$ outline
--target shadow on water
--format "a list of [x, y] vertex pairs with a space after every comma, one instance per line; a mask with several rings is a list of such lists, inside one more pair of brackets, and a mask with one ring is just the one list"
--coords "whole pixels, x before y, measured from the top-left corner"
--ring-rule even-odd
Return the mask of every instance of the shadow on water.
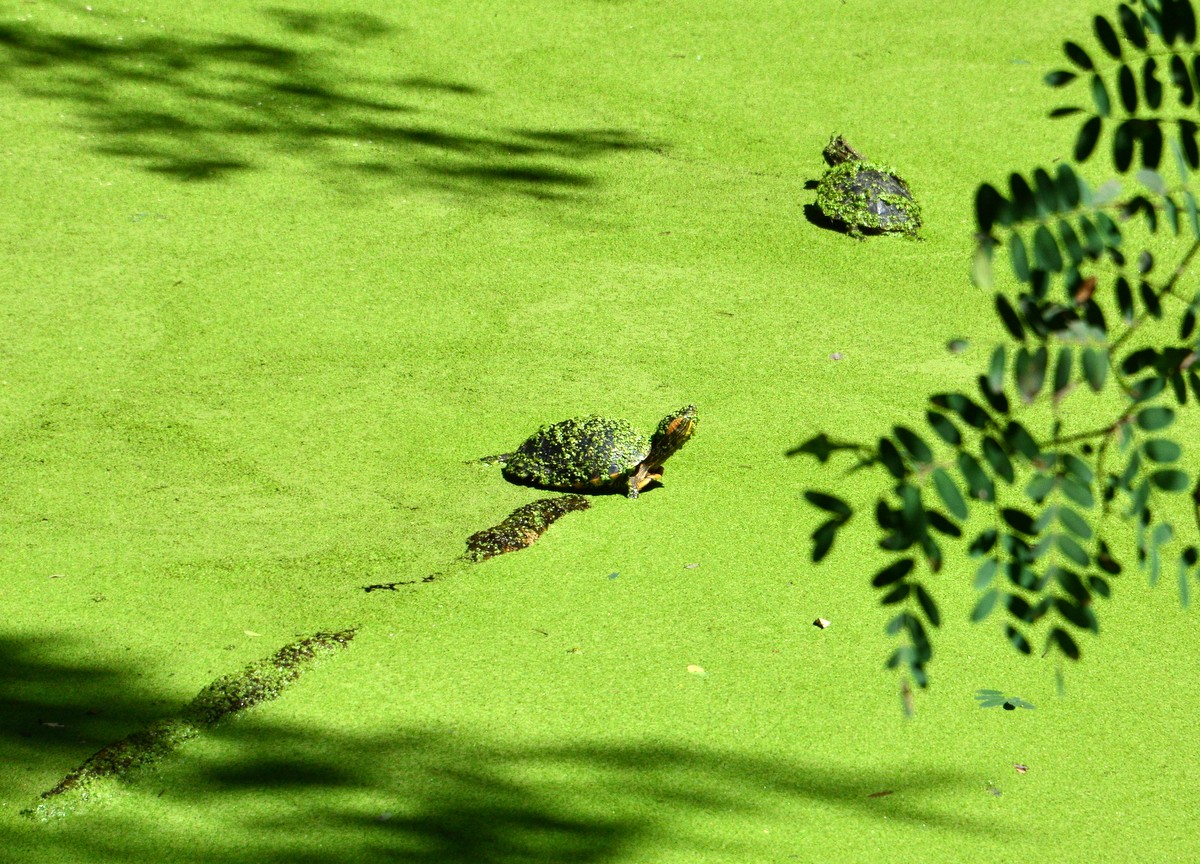
[[[250, 860], [267, 864], [346, 864], [384, 861], [418, 864], [572, 864], [646, 860], [666, 850], [680, 851], [696, 860], [728, 860], [803, 851], [780, 847], [757, 826], [804, 817], [806, 805], [842, 810], [887, 825], [929, 826], [960, 835], [1019, 840], [1020, 830], [998, 818], [948, 814], [924, 803], [926, 797], [958, 789], [965, 797], [986, 794], [973, 775], [932, 771], [917, 780], [885, 773], [751, 757], [731, 751], [632, 742], [569, 746], [507, 745], [451, 729], [416, 729], [399, 724], [391, 735], [371, 736], [274, 724], [259, 714], [218, 727], [204, 756], [183, 750], [162, 773], [143, 776], [127, 794], [106, 805], [102, 831], [90, 827], [88, 814], [69, 816], [51, 828], [31, 824], [27, 828], [64, 860], [107, 862], [145, 860], [231, 864]], [[713, 814], [741, 840], [719, 840], [724, 857], [714, 855]]]
[[[94, 151], [128, 161], [149, 172], [182, 181], [208, 181], [263, 167], [288, 156], [336, 176], [384, 179], [466, 193], [512, 192], [542, 198], [575, 196], [598, 181], [580, 164], [615, 152], [661, 148], [627, 129], [550, 129], [498, 127], [470, 111], [473, 102], [490, 95], [470, 83], [427, 75], [418, 70], [381, 77], [349, 48], [364, 43], [402, 38], [401, 29], [375, 16], [350, 12], [311, 12], [268, 7], [262, 14], [277, 36], [202, 33], [182, 35], [156, 29], [144, 20], [96, 16], [96, 21], [116, 22], [122, 35], [82, 35], [19, 20], [0, 23], [0, 90], [64, 106], [66, 121]], [[424, 107], [431, 98], [450, 106], [453, 121]]]
[[87, 652], [62, 637], [47, 637], [57, 644], [47, 646], [43, 640], [28, 640], [0, 637], [0, 764], [14, 772], [7, 779], [21, 785], [26, 774], [62, 766], [62, 774], [105, 744], [120, 738], [158, 718], [173, 706], [139, 687], [140, 676], [134, 668], [121, 669], [103, 664], [47, 659], [68, 651], [76, 656]]

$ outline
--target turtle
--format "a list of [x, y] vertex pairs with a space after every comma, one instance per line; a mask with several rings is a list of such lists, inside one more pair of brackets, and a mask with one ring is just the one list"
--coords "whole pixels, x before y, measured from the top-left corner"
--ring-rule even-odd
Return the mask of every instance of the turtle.
[[502, 462], [504, 475], [509, 481], [554, 490], [590, 491], [625, 490], [630, 498], [636, 498], [645, 487], [663, 477], [663, 462], [681, 448], [697, 430], [697, 413], [695, 405], [687, 405], [663, 418], [650, 439], [640, 433], [627, 421], [594, 415], [572, 418], [543, 426], [512, 452], [484, 458], [487, 463]]
[[908, 185], [891, 167], [870, 161], [848, 143], [843, 136], [834, 135], [823, 151], [823, 156], [830, 167], [817, 185], [817, 206], [826, 217], [844, 227], [851, 236], [862, 239], [864, 234], [899, 233], [915, 238], [922, 223], [921, 210]]

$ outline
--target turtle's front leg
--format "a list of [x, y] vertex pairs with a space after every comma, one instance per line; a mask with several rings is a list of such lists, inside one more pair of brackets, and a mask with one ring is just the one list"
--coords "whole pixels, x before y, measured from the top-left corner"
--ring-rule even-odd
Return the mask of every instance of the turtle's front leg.
[[639, 497], [640, 488], [639, 487], [638, 475], [636, 473], [630, 477], [628, 483], [628, 497], [631, 499], [635, 499]]

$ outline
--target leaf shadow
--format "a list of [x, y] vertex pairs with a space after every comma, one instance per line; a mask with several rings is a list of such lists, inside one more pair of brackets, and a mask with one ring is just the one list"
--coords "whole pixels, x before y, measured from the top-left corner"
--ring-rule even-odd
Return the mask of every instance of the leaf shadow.
[[198, 32], [166, 34], [110, 12], [106, 16], [129, 30], [122, 39], [78, 33], [20, 20], [0, 24], [0, 88], [28, 99], [49, 101], [64, 108], [65, 123], [91, 150], [178, 182], [209, 182], [275, 166], [290, 158], [338, 180], [383, 181], [471, 194], [517, 194], [545, 200], [577, 198], [598, 184], [585, 165], [613, 153], [663, 148], [630, 130], [603, 128], [512, 128], [490, 122], [481, 98], [494, 95], [471, 83], [422, 73], [384, 74], [346, 47], [368, 42], [390, 44], [402, 38], [405, 29], [379, 17], [358, 12], [300, 11], [270, 7], [261, 12], [276, 35]]

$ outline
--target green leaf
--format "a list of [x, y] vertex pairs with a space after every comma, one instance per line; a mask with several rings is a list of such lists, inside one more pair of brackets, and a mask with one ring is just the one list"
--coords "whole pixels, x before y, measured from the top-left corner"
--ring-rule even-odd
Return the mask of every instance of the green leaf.
[[1004, 346], [996, 346], [996, 350], [991, 353], [991, 363], [988, 368], [988, 385], [992, 392], [1003, 392], [1004, 388]]
[[1143, 443], [1142, 450], [1150, 460], [1161, 463], [1177, 461], [1182, 453], [1182, 448], [1177, 442], [1166, 439], [1149, 439]]
[[1161, 305], [1158, 297], [1153, 287], [1147, 281], [1141, 280], [1139, 287], [1140, 296], [1147, 311], [1154, 319], [1161, 319], [1162, 315]]
[[1041, 504], [1054, 488], [1056, 479], [1052, 476], [1041, 472], [1036, 472], [1028, 484], [1025, 491], [1026, 496], [1037, 503]]
[[995, 488], [993, 482], [976, 459], [970, 454], [961, 450], [957, 457], [957, 465], [967, 484], [971, 497], [984, 501], [995, 501]]
[[1118, 279], [1115, 287], [1117, 302], [1125, 323], [1131, 324], [1135, 317], [1135, 310], [1131, 288], [1129, 283], [1125, 276], [1121, 275]]
[[976, 590], [982, 590], [991, 584], [997, 571], [998, 567], [996, 559], [989, 557], [982, 562], [976, 572], [974, 580], [974, 586]]
[[1017, 650], [1024, 654], [1030, 654], [1032, 649], [1027, 639], [1016, 628], [1011, 625], [1006, 625], [1005, 631], [1006, 635], [1009, 640]]
[[1089, 486], [1072, 477], [1064, 475], [1059, 478], [1059, 487], [1063, 494], [1079, 506], [1089, 509], [1094, 506], [1094, 497]]
[[1082, 603], [1090, 602], [1091, 598], [1090, 593], [1083, 583], [1078, 574], [1066, 568], [1053, 567], [1053, 574], [1056, 581], [1075, 599]]
[[1036, 268], [1052, 273], [1062, 272], [1063, 260], [1055, 240], [1049, 229], [1045, 224], [1040, 224], [1035, 230], [1033, 238], [1034, 256]]
[[[1181, 226], [1179, 205], [1170, 197], [1168, 196], [1163, 198], [1162, 203], [1167, 220], [1171, 227], [1173, 234], [1177, 236], [1180, 232]], [[1172, 140], [1172, 144], [1176, 143]]]
[[912, 586], [908, 583], [901, 582], [880, 600], [881, 605], [893, 605], [902, 602], [908, 597]]
[[994, 608], [999, 597], [1000, 593], [997, 589], [991, 589], [981, 596], [971, 614], [970, 618], [972, 622], [979, 622], [987, 618]]
[[1058, 70], [1047, 73], [1044, 77], [1044, 83], [1051, 87], [1057, 88], [1065, 85], [1076, 79], [1077, 74], [1073, 72], [1065, 70]]
[[1107, 350], [1093, 347], [1085, 347], [1082, 353], [1082, 363], [1086, 380], [1093, 391], [1098, 392], [1104, 388], [1108, 371]]
[[1015, 530], [1023, 534], [1031, 536], [1036, 534], [1034, 527], [1034, 518], [1027, 513], [1017, 508], [1002, 508], [1001, 515], [1006, 524]]
[[879, 459], [895, 479], [902, 479], [907, 475], [908, 471], [898, 450], [895, 445], [889, 438], [881, 437], [878, 444]]
[[1136, 416], [1136, 422], [1139, 428], [1145, 431], [1152, 432], [1169, 426], [1174, 420], [1175, 415], [1173, 410], [1167, 407], [1157, 406], [1143, 409]]
[[1069, 223], [1062, 219], [1058, 219], [1056, 226], [1062, 245], [1074, 266], [1078, 265], [1085, 259], [1085, 253], [1078, 237]]
[[927, 464], [933, 461], [933, 455], [931, 450], [924, 440], [909, 428], [897, 424], [892, 429], [894, 437], [899, 441], [915, 462], [922, 464]]
[[1036, 351], [1030, 352], [1023, 346], [1018, 349], [1016, 357], [1015, 371], [1017, 378], [1017, 387], [1025, 404], [1032, 404], [1043, 387], [1048, 359], [1047, 351], [1044, 345], [1038, 347]]
[[982, 436], [982, 445], [983, 455], [996, 473], [1008, 483], [1012, 483], [1014, 479], [1014, 472], [1011, 462], [1001, 446], [992, 436]]
[[1094, 474], [1089, 465], [1081, 459], [1070, 452], [1060, 454], [1060, 461], [1066, 474], [1067, 474], [1085, 484], [1090, 484], [1094, 478]]
[[998, 223], [1003, 226], [1009, 226], [1012, 222], [1012, 216], [1008, 202], [993, 185], [984, 183], [977, 189], [975, 204], [978, 231], [984, 234], [990, 233], [993, 226]]
[[1120, 487], [1130, 491], [1134, 479], [1140, 470], [1141, 466], [1141, 458], [1139, 453], [1135, 451], [1130, 457], [1122, 474], [1117, 481]]
[[929, 508], [926, 512], [926, 516], [931, 527], [943, 534], [957, 539], [962, 536], [962, 529], [940, 512]]
[[1067, 657], [1072, 660], [1079, 660], [1081, 655], [1080, 649], [1072, 637], [1067, 631], [1056, 627], [1050, 631], [1047, 641], [1047, 648], [1052, 642]]
[[1190, 227], [1194, 238], [1200, 239], [1200, 211], [1198, 211], [1196, 199], [1192, 193], [1188, 190], [1183, 190], [1181, 193], [1184, 199], [1184, 205]]
[[[1094, 124], [1094, 133], [1089, 130], [1087, 137], [1091, 138], [1093, 146], [1100, 133], [1101, 125], [1101, 118], [1109, 118], [1111, 114], [1111, 101], [1106, 84], [1099, 75], [1093, 75], [1090, 84], [1090, 88], [1093, 101], [1097, 114], [1087, 122], [1081, 130], [1079, 142], [1085, 138], [1084, 131]], [[1080, 146], [1077, 140], [1077, 153]], [[1079, 161], [1087, 161], [1085, 157]]]
[[1039, 166], [1033, 173], [1035, 196], [1038, 203], [1039, 211], [1047, 214], [1059, 211], [1062, 207], [1057, 186], [1047, 171]]
[[934, 394], [929, 400], [937, 407], [952, 411], [958, 414], [962, 420], [972, 427], [978, 429], [986, 428], [990, 421], [989, 416], [985, 410], [967, 396], [959, 393]]
[[968, 548], [968, 552], [971, 557], [979, 557], [990, 552], [995, 545], [998, 538], [998, 531], [994, 528], [984, 529], [973, 541]]
[[1098, 623], [1094, 613], [1088, 605], [1077, 603], [1058, 596], [1054, 601], [1054, 606], [1059, 615], [1079, 628], [1098, 633]]
[[1154, 170], [1148, 168], [1138, 169], [1135, 176], [1141, 183], [1153, 192], [1161, 196], [1166, 194], [1166, 185], [1161, 176]]
[[1054, 378], [1054, 396], [1056, 400], [1061, 398], [1070, 385], [1072, 368], [1073, 354], [1072, 349], [1068, 346], [1061, 346], [1056, 359]]
[[983, 290], [990, 291], [994, 286], [993, 257], [992, 253], [995, 243], [990, 237], [980, 237], [972, 262], [971, 278], [974, 285]]
[[932, 475], [936, 490], [939, 496], [946, 506], [950, 513], [960, 520], [967, 519], [968, 509], [960, 491], [945, 469], [939, 467], [934, 470]]
[[837, 515], [847, 520], [852, 516], [852, 507], [841, 499], [831, 495], [815, 491], [805, 491], [804, 496], [810, 503], [819, 508]]
[[1063, 48], [1066, 55], [1071, 62], [1083, 69], [1089, 71], [1094, 70], [1094, 64], [1090, 57], [1082, 47], [1076, 43], [1068, 40], [1063, 43]]
[[1122, 59], [1121, 47], [1120, 42], [1113, 27], [1107, 19], [1100, 15], [1096, 15], [1093, 21], [1094, 30], [1098, 40], [1109, 56], [1116, 60]]
[[1186, 490], [1189, 486], [1189, 477], [1185, 472], [1175, 469], [1161, 469], [1151, 473], [1148, 478], [1158, 488], [1167, 492], [1178, 492]]
[[940, 627], [940, 613], [936, 604], [932, 597], [922, 585], [916, 583], [915, 588], [918, 603], [927, 619], [933, 627]]
[[1056, 170], [1055, 181], [1058, 191], [1060, 200], [1065, 203], [1066, 208], [1075, 208], [1080, 204], [1082, 196], [1084, 183], [1067, 162], [1061, 162]]
[[961, 433], [949, 418], [944, 415], [932, 410], [926, 410], [926, 417], [927, 423], [942, 440], [951, 446], [958, 447], [962, 441]]
[[1141, 21], [1131, 8], [1122, 2], [1118, 7], [1119, 18], [1126, 38], [1138, 48], [1143, 50], [1147, 49], [1147, 41], [1144, 29]]
[[1096, 259], [1104, 252], [1104, 246], [1103, 241], [1098, 230], [1094, 224], [1087, 216], [1081, 215], [1079, 218], [1079, 226], [1084, 238], [1085, 250], [1089, 258]]
[[1014, 172], [1009, 176], [1010, 198], [1012, 204], [1014, 221], [1018, 222], [1033, 218], [1038, 215], [1039, 209], [1035, 197], [1029, 184], [1021, 174]]
[[910, 558], [901, 558], [876, 573], [872, 581], [872, 585], [877, 588], [883, 588], [903, 580], [914, 567], [914, 561]]
[[1010, 235], [1009, 242], [1010, 261], [1015, 277], [1022, 282], [1030, 282], [1030, 270], [1027, 252], [1022, 237], [1018, 233], [1014, 232]]
[[1085, 541], [1090, 540], [1093, 535], [1092, 529], [1086, 520], [1073, 510], [1066, 507], [1060, 507], [1057, 515], [1062, 525], [1076, 536]]
[[1042, 455], [1035, 441], [1022, 424], [1014, 420], [1009, 422], [1004, 431], [1004, 438], [1011, 450], [1018, 452], [1030, 461], [1037, 459]]
[[1064, 534], [1057, 534], [1056, 539], [1057, 545], [1060, 552], [1080, 567], [1086, 568], [1090, 563], [1090, 558], [1080, 545], [1072, 538], [1068, 535]]
[[[1081, 126], [1075, 142], [1073, 154], [1075, 161], [1081, 164], [1085, 162], [1093, 153], [1102, 128], [1102, 121], [1100, 116], [1092, 116]], [[1100, 93], [1104, 93], [1105, 106], [1107, 106], [1107, 95], [1103, 88], [1103, 84], [1096, 75], [1093, 85], [1093, 94], [1096, 94], [1096, 84], [1099, 84]], [[1107, 108], [1101, 112], [1102, 116], [1108, 116]]]
[[[1017, 314], [1010, 302], [1004, 294], [997, 292], [995, 296], [995, 308], [1006, 328], [1016, 341], [1025, 341], [1025, 331]], [[992, 387], [993, 392], [1002, 392], [1002, 382], [1000, 386]], [[996, 362], [995, 352], [992, 359], [993, 370]], [[1016, 242], [1020, 242], [1018, 237]]]

